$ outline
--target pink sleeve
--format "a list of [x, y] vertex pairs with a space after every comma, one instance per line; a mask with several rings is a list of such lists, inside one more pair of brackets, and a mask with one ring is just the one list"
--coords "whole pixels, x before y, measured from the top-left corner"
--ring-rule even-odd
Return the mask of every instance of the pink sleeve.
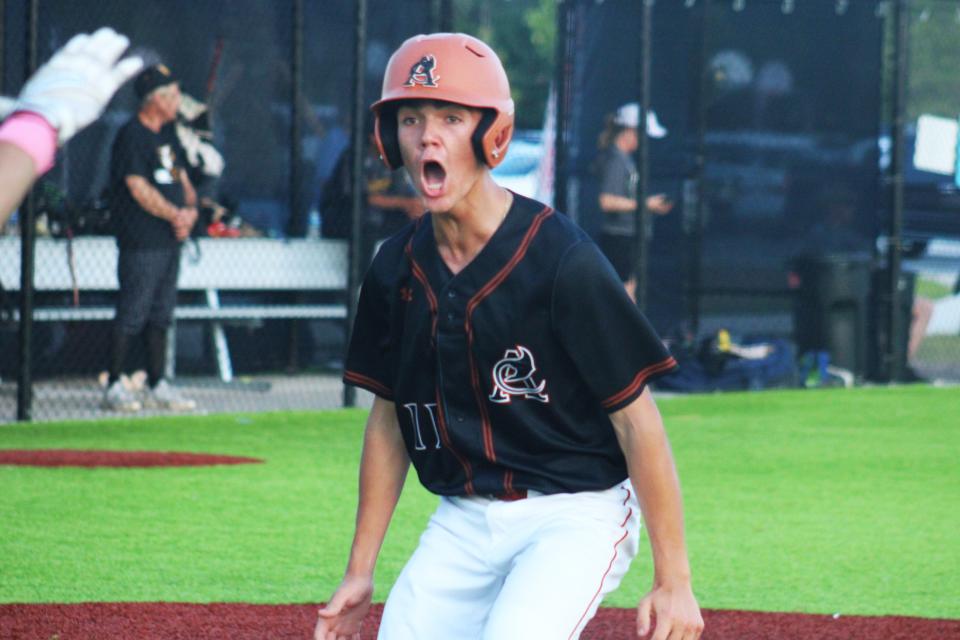
[[0, 125], [0, 142], [7, 142], [19, 147], [33, 159], [37, 175], [41, 175], [53, 167], [57, 144], [57, 131], [43, 118], [36, 113], [21, 111], [13, 114]]

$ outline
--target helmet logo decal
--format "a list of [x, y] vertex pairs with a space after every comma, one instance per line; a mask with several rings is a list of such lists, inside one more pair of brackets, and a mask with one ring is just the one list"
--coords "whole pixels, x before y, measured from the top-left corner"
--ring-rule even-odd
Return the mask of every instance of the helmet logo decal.
[[408, 78], [403, 86], [410, 87], [417, 85], [427, 87], [436, 88], [439, 77], [434, 75], [436, 65], [436, 61], [434, 55], [425, 55], [411, 67]]
[[536, 369], [532, 353], [525, 347], [517, 345], [515, 349], [507, 349], [502, 359], [495, 364], [492, 370], [492, 377], [494, 389], [489, 398], [492, 402], [504, 404], [511, 402], [511, 396], [519, 396], [544, 403], [549, 403], [549, 396], [545, 391], [546, 380], [536, 382], [533, 377]]

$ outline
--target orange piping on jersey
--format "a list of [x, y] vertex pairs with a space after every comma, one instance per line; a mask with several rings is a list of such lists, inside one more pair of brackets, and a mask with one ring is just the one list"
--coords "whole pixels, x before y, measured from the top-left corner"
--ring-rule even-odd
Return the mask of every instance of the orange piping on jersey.
[[374, 379], [352, 371], [345, 371], [343, 376], [347, 381], [356, 385], [367, 389], [391, 401], [393, 397], [393, 391], [378, 381]]
[[473, 479], [472, 468], [470, 464], [453, 446], [449, 434], [446, 423], [445, 412], [440, 392], [439, 385], [436, 391], [437, 411], [441, 439], [445, 446], [458, 461], [462, 467], [465, 473], [466, 481], [464, 487], [467, 495], [474, 495]]
[[437, 299], [429, 284], [427, 277], [422, 269], [412, 256], [412, 238], [405, 247], [405, 252], [410, 263], [413, 274], [421, 284], [425, 292], [428, 302], [431, 318], [431, 344], [435, 346], [437, 333], [438, 319], [438, 315], [437, 310], [438, 306]]
[[[466, 476], [465, 490], [468, 495], [474, 495], [472, 480], [472, 469], [469, 463], [453, 446], [447, 428], [439, 386], [436, 391], [437, 397], [437, 405], [441, 440], [450, 453], [455, 457], [463, 468]], [[424, 272], [413, 258], [411, 243], [407, 243], [406, 252], [414, 275], [420, 282], [425, 292], [430, 309], [431, 317], [431, 344], [436, 345], [437, 323], [437, 300]]]
[[507, 470], [504, 474], [504, 493], [497, 498], [504, 501], [513, 501], [525, 499], [528, 495], [526, 490], [517, 491], [513, 485], [513, 470]]
[[472, 314], [476, 307], [500, 285], [523, 258], [537, 232], [545, 219], [555, 212], [551, 207], [545, 207], [537, 215], [532, 222], [517, 250], [505, 266], [492, 278], [471, 298], [466, 307], [465, 328], [468, 340], [468, 354], [471, 371], [471, 380], [477, 404], [480, 410], [485, 455], [489, 461], [496, 462], [496, 456], [493, 443], [492, 430], [489, 415], [486, 404], [486, 398], [480, 387], [480, 377], [474, 354], [473, 343], [473, 332], [470, 320]]
[[[626, 526], [632, 515], [632, 507], [628, 507], [626, 516], [620, 526], [624, 531], [623, 535], [613, 544], [613, 554], [606, 570], [601, 578], [600, 583], [594, 595], [588, 603], [586, 608], [575, 626], [568, 636], [568, 640], [574, 637], [577, 631], [584, 619], [588, 614], [594, 602], [600, 594], [602, 590], [602, 585], [612, 569], [618, 555], [618, 546], [629, 536], [629, 531]], [[622, 505], [626, 506], [630, 498], [631, 494], [630, 490], [622, 487], [627, 494]]]
[[634, 393], [653, 375], [670, 369], [678, 365], [675, 359], [671, 356], [660, 362], [649, 366], [640, 371], [626, 388], [614, 395], [601, 402], [601, 404], [604, 408], [608, 408], [617, 404]]
[[[474, 495], [472, 467], [469, 462], [454, 448], [447, 428], [444, 408], [438, 384], [435, 392], [436, 396], [439, 427], [441, 440], [446, 448], [457, 460], [463, 469], [466, 477], [465, 490], [467, 495]], [[414, 259], [412, 253], [412, 236], [405, 248], [405, 253], [410, 263], [413, 274], [421, 284], [425, 292], [430, 310], [431, 316], [431, 344], [436, 346], [437, 324], [438, 317], [437, 310], [438, 306], [436, 297], [423, 270]], [[426, 216], [422, 216], [417, 222], [417, 228]]]

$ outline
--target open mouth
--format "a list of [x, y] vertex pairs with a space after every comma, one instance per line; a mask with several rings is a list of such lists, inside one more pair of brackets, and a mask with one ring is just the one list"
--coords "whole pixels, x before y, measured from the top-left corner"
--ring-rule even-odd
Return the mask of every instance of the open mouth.
[[437, 197], [443, 193], [446, 176], [446, 170], [438, 161], [425, 161], [422, 166], [422, 182], [424, 194], [429, 197]]

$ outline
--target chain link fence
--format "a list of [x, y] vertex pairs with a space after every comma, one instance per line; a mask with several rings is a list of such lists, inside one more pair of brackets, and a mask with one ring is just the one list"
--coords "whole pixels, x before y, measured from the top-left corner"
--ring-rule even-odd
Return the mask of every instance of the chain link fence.
[[[408, 36], [435, 29], [439, 3], [424, 0], [396, 3], [385, 0], [314, 2], [144, 0], [133, 6], [125, 2], [78, 3], [47, 1], [3, 4], [3, 92], [16, 95], [32, 53], [40, 64], [75, 34], [108, 25], [131, 37], [131, 52], [170, 71], [182, 95], [176, 115], [162, 113], [167, 78], [144, 88], [157, 91], [144, 96], [134, 81], [120, 89], [102, 117], [59, 152], [56, 167], [39, 181], [34, 195], [35, 259], [31, 362], [32, 419], [107, 416], [136, 405], [106, 406], [104, 394], [111, 370], [136, 403], [147, 406], [147, 379], [164, 375], [180, 398], [195, 402], [197, 412], [341, 407], [344, 394], [339, 380], [346, 335], [349, 240], [340, 233], [325, 238], [320, 196], [338, 161], [349, 147], [354, 124], [356, 73], [362, 74], [363, 109], [377, 97], [387, 56]], [[21, 245], [25, 204], [1, 233], [0, 276], [4, 294], [0, 342], [0, 420], [15, 420], [17, 398]], [[136, 197], [128, 176], [138, 177], [176, 208], [190, 206], [179, 172], [185, 171], [196, 194], [198, 217], [176, 258], [156, 267], [152, 255], [176, 252], [176, 226], [169, 220], [129, 212]], [[173, 323], [168, 331], [153, 320], [163, 316], [162, 270], [179, 270]], [[148, 278], [151, 294], [119, 302], [119, 278]], [[357, 65], [357, 39], [362, 5], [364, 65]], [[117, 363], [118, 331], [124, 334], [126, 356]], [[128, 260], [119, 266], [120, 243]], [[122, 306], [124, 322], [113, 318]]]
[[[655, 120], [635, 155], [639, 167], [646, 161], [645, 196], [663, 193], [675, 204], [668, 214], [646, 214], [645, 237], [639, 240], [647, 284], [643, 303], [650, 319], [696, 375], [666, 385], [679, 389], [751, 388], [890, 379], [898, 366], [908, 381], [919, 376], [960, 380], [960, 360], [948, 344], [960, 334], [956, 307], [958, 223], [954, 167], [938, 179], [921, 178], [913, 164], [913, 128], [921, 112], [938, 114], [954, 125], [951, 154], [955, 160], [956, 87], [944, 62], [956, 59], [960, 15], [955, 2], [917, 0], [906, 5], [887, 1], [692, 0], [683, 2], [627, 3], [566, 2], [562, 19], [561, 122], [557, 201], [597, 237], [603, 226], [597, 158], [611, 115], [622, 105], [647, 99]], [[887, 247], [894, 227], [891, 152], [893, 72], [896, 61], [895, 18], [898, 7], [909, 6], [907, 134], [902, 242], [906, 250], [894, 314]], [[737, 345], [766, 345], [748, 353], [758, 359], [736, 357]]]
[[[960, 198], [956, 176], [959, 90], [948, 62], [960, 59], [960, 10], [952, 0], [795, 0], [692, 0], [637, 3], [566, 0], [558, 4], [557, 149], [543, 156], [555, 168], [556, 203], [591, 234], [600, 236], [598, 145], [606, 123], [619, 107], [646, 97], [657, 118], [636, 156], [646, 165], [640, 193], [666, 195], [673, 207], [643, 222], [641, 302], [655, 325], [698, 378], [674, 381], [677, 389], [750, 388], [844, 380], [844, 370], [861, 380], [889, 380], [898, 349], [908, 377], [960, 380]], [[165, 374], [202, 412], [337, 407], [343, 403], [342, 366], [351, 265], [365, 265], [378, 240], [393, 230], [404, 211], [368, 217], [353, 255], [342, 201], [351, 197], [349, 173], [354, 145], [364, 154], [362, 187], [403, 190], [402, 179], [374, 171], [379, 165], [366, 147], [365, 107], [377, 97], [387, 57], [405, 37], [450, 23], [456, 3], [428, 0], [309, 1], [216, 0], [81, 3], [38, 1], [3, 4], [2, 89], [15, 95], [32, 55], [41, 63], [75, 33], [109, 25], [130, 36], [134, 52], [173, 71], [184, 97], [179, 140], [199, 196], [199, 219], [181, 250], [174, 325], [165, 336]], [[34, 419], [111, 415], [101, 405], [115, 347], [118, 271], [115, 139], [143, 104], [132, 83], [120, 91], [100, 121], [73, 138], [35, 191], [35, 260], [31, 366]], [[0, 235], [0, 420], [16, 419], [22, 210]], [[145, 385], [152, 342], [139, 336], [130, 342], [122, 381], [135, 392]], [[898, 105], [905, 117], [902, 223], [894, 219], [894, 113]], [[901, 240], [903, 273], [895, 289], [888, 268], [890, 237]], [[906, 60], [907, 100], [894, 103], [897, 60]], [[908, 8], [904, 57], [894, 28], [899, 7]], [[742, 370], [731, 349], [761, 356]], [[891, 326], [899, 325], [896, 349], [889, 349]]]
[[915, 0], [909, 10], [908, 86], [905, 107], [904, 202], [903, 233], [906, 251], [904, 268], [915, 292], [913, 311], [916, 321], [911, 348], [911, 363], [916, 373], [925, 378], [960, 380], [960, 202], [957, 178], [957, 124], [960, 113], [960, 89], [950, 73], [953, 62], [960, 60], [960, 4], [946, 0], [921, 1]]

